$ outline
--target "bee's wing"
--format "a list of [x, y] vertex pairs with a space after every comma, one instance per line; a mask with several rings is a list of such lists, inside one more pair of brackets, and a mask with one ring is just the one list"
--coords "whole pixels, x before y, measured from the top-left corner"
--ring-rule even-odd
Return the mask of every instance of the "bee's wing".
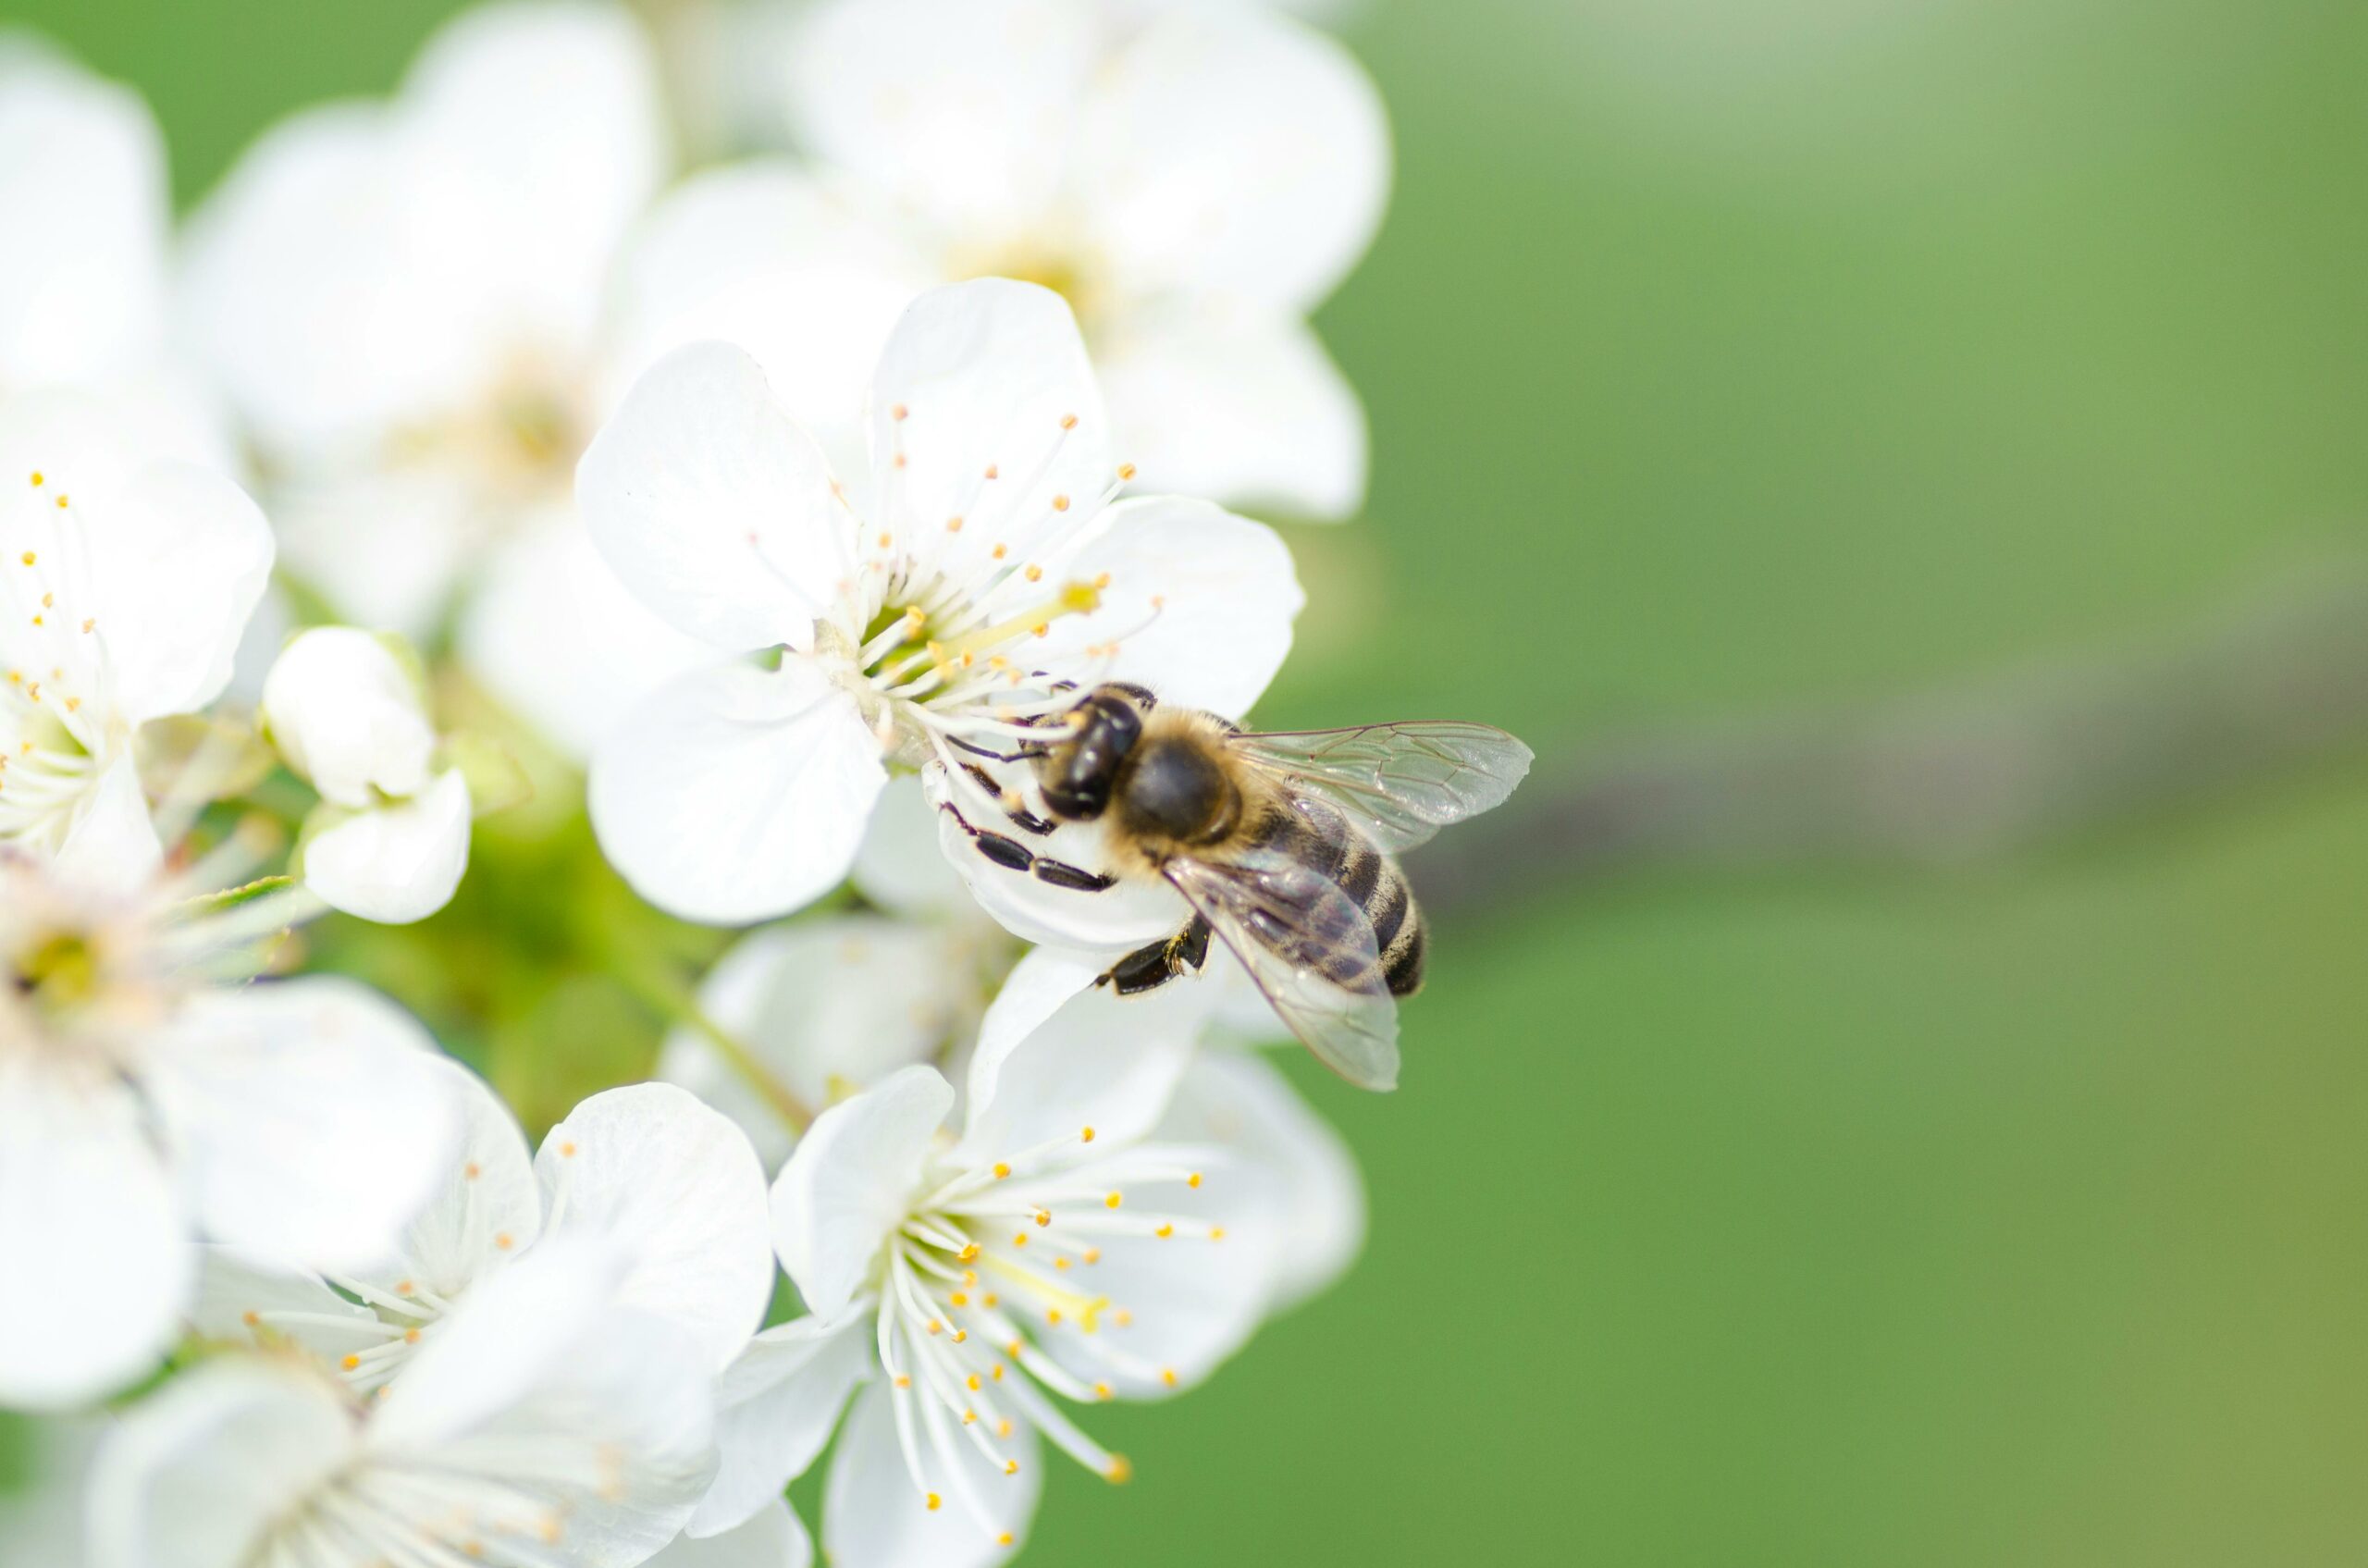
[[1372, 923], [1350, 895], [1316, 871], [1271, 851], [1253, 851], [1224, 863], [1180, 858], [1170, 860], [1164, 873], [1243, 964], [1287, 1026], [1328, 1067], [1360, 1088], [1385, 1092], [1396, 1086], [1400, 1059], [1395, 1000], [1388, 988]]
[[1443, 826], [1476, 815], [1503, 802], [1528, 772], [1534, 753], [1515, 737], [1491, 726], [1463, 722], [1412, 722], [1323, 731], [1244, 734], [1230, 739], [1235, 754], [1328, 802], [1350, 816], [1384, 852], [1396, 853], [1426, 842]]

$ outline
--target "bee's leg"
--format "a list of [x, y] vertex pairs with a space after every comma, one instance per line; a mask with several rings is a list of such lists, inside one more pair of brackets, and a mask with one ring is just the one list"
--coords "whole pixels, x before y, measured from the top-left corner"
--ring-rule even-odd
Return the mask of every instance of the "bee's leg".
[[1034, 759], [1044, 755], [1047, 748], [1039, 743], [1025, 743], [1013, 752], [1000, 752], [978, 746], [956, 737], [948, 736], [948, 743], [960, 750], [983, 759], [1005, 764]]
[[1119, 959], [1095, 982], [1096, 985], [1110, 984], [1119, 996], [1138, 995], [1188, 973], [1196, 972], [1205, 962], [1212, 932], [1206, 921], [1196, 915], [1181, 933], [1149, 944]]
[[1045, 857], [1040, 857], [1016, 839], [975, 827], [950, 801], [940, 808], [951, 815], [983, 857], [1002, 868], [1024, 873], [1031, 871], [1040, 881], [1072, 891], [1097, 893], [1116, 885], [1116, 879]]
[[1026, 809], [1016, 792], [1007, 791], [981, 768], [975, 764], [966, 763], [962, 765], [965, 773], [986, 796], [997, 801], [1000, 808], [1014, 824], [1037, 836], [1047, 836], [1054, 832], [1056, 824]]

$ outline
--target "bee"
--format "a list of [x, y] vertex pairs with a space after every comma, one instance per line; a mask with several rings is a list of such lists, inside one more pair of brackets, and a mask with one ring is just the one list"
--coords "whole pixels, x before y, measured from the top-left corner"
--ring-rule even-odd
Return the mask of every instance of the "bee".
[[1396, 998], [1415, 994], [1424, 978], [1426, 923], [1394, 855], [1428, 840], [1441, 827], [1500, 805], [1526, 774], [1534, 753], [1505, 731], [1472, 722], [1403, 722], [1311, 732], [1250, 733], [1210, 712], [1159, 705], [1150, 690], [1116, 682], [1100, 685], [1046, 725], [1054, 737], [990, 759], [1030, 762], [1048, 820], [1023, 809], [975, 763], [965, 768], [1023, 832], [1046, 836], [1061, 822], [1106, 823], [1113, 869], [1092, 871], [1035, 853], [1020, 839], [970, 823], [949, 800], [944, 808], [983, 857], [1002, 869], [1083, 893], [1156, 877], [1180, 894], [1193, 912], [1184, 929], [1124, 956], [1096, 981], [1121, 995], [1137, 995], [1203, 967], [1214, 934], [1238, 957], [1289, 1030], [1342, 1078], [1372, 1091], [1394, 1088], [1400, 1063]]

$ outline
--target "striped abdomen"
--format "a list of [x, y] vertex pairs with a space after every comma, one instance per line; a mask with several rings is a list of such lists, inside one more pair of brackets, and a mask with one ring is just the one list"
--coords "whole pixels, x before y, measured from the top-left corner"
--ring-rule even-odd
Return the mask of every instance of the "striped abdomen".
[[[1371, 926], [1384, 980], [1392, 995], [1414, 994], [1423, 982], [1427, 937], [1424, 920], [1400, 867], [1338, 811], [1317, 800], [1302, 796], [1292, 799], [1252, 830], [1252, 845], [1275, 850], [1325, 876], [1341, 889]], [[1363, 981], [1367, 965], [1351, 956], [1363, 949], [1357, 932], [1304, 932], [1295, 945], [1307, 950], [1297, 955], [1318, 965], [1332, 980], [1352, 987]], [[1283, 933], [1263, 933], [1278, 951], [1284, 947]]]

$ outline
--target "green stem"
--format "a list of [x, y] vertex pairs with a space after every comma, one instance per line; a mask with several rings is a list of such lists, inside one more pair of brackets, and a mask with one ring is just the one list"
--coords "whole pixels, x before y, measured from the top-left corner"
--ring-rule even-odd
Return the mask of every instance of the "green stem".
[[689, 989], [658, 965], [617, 954], [616, 973], [629, 990], [673, 1021], [694, 1030], [729, 1064], [794, 1132], [802, 1135], [815, 1114], [754, 1055], [746, 1044], [709, 1017]]

